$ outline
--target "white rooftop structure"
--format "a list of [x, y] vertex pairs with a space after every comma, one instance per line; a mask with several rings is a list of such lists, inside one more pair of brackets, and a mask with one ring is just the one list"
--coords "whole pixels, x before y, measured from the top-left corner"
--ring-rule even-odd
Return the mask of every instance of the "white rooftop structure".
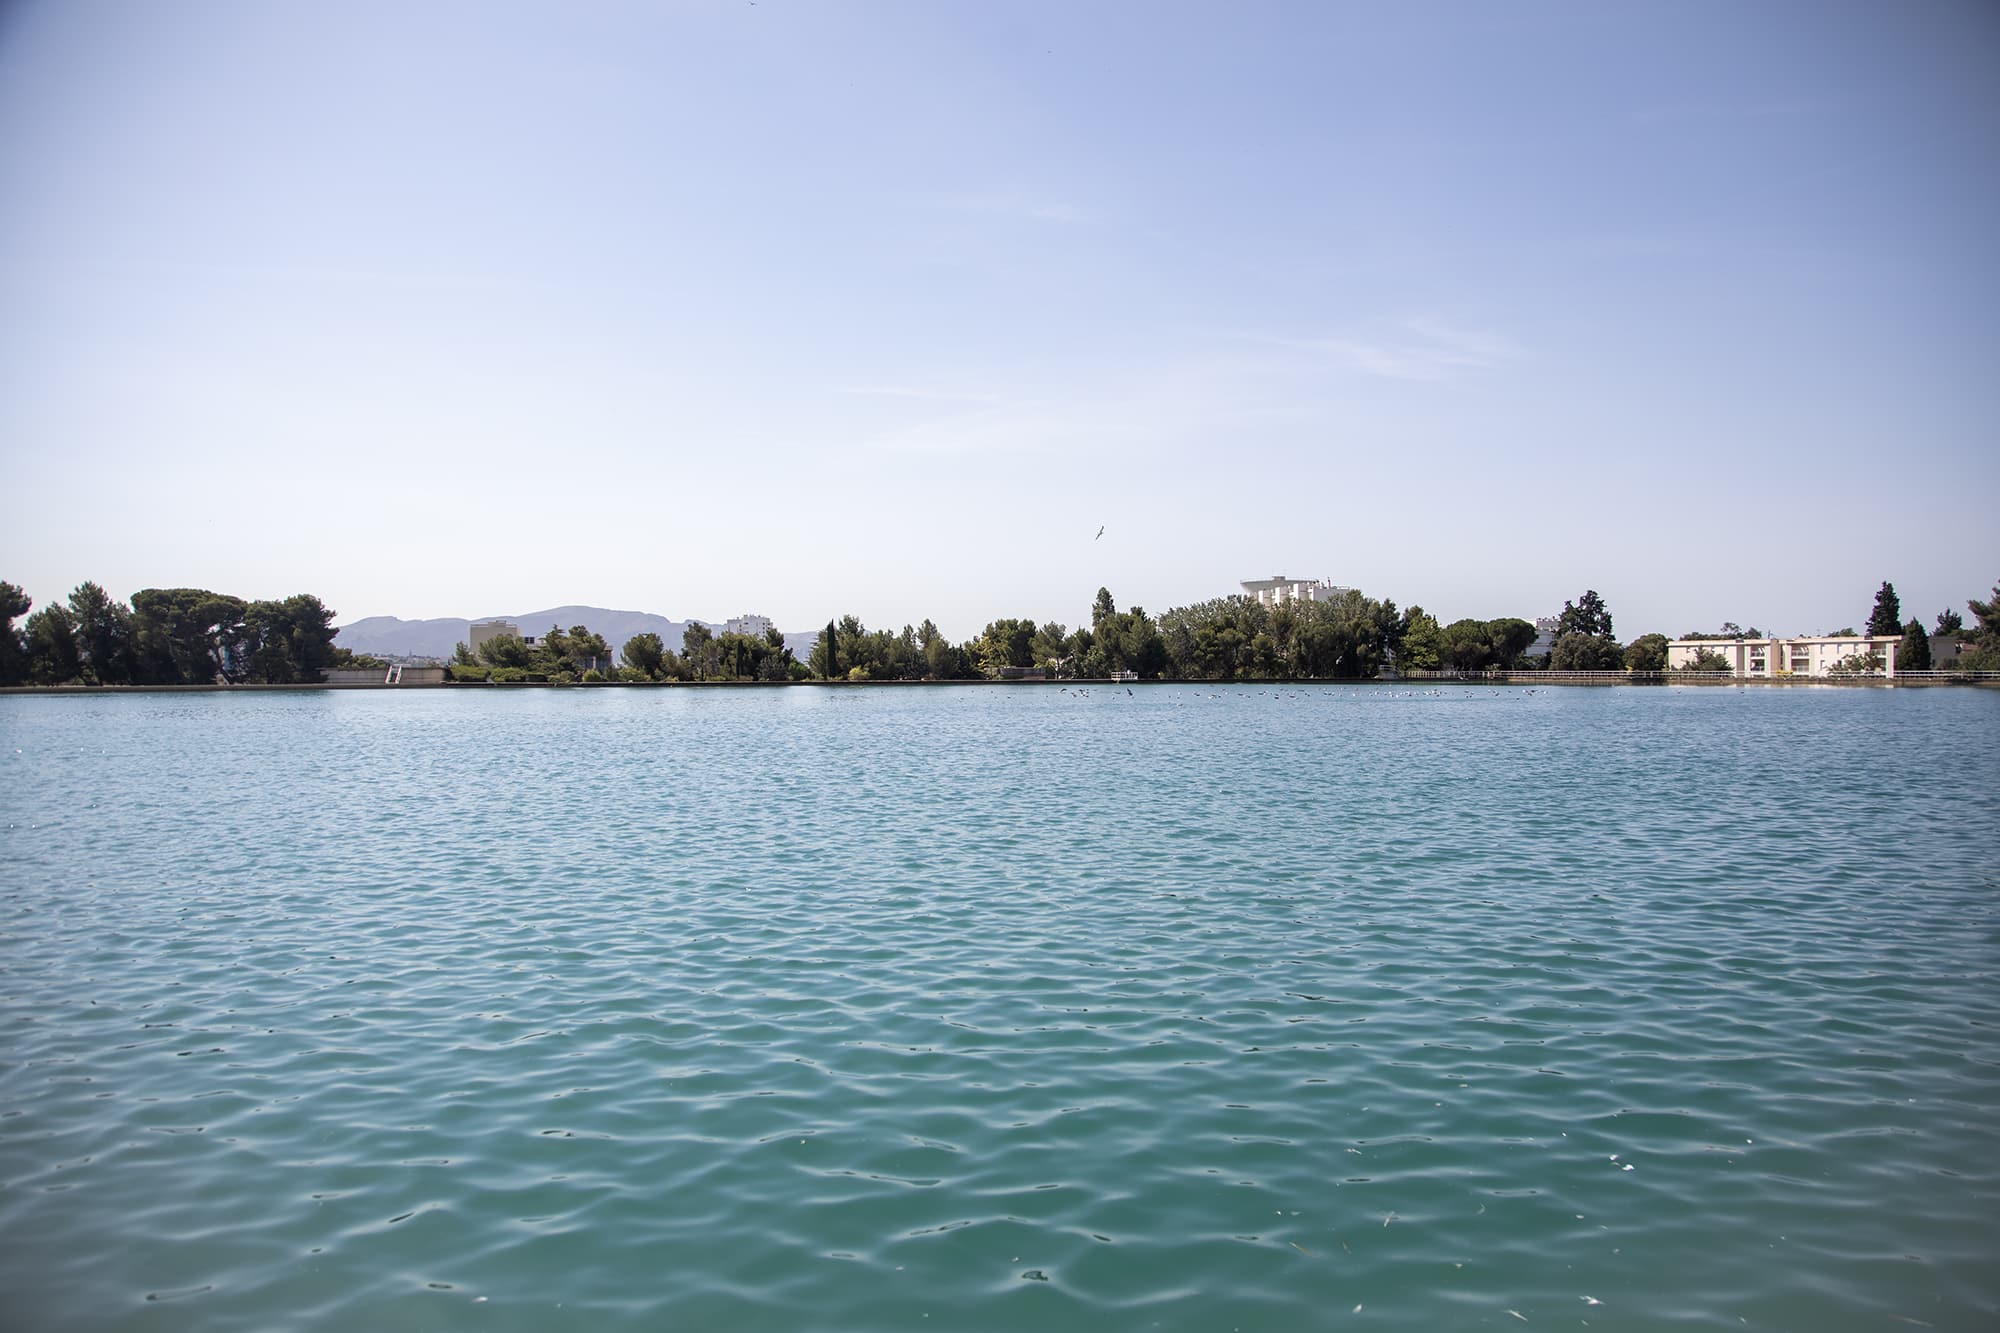
[[759, 639], [774, 627], [771, 618], [753, 613], [730, 618], [725, 624], [724, 632]]
[[1244, 594], [1267, 606], [1274, 607], [1292, 601], [1327, 601], [1353, 590], [1321, 579], [1292, 579], [1280, 573], [1268, 579], [1248, 580], [1241, 583]]

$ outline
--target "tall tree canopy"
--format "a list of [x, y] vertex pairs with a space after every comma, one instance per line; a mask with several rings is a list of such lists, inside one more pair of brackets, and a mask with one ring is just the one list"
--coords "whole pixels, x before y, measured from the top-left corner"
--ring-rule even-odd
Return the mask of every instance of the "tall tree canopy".
[[1666, 669], [1668, 657], [1668, 640], [1664, 634], [1650, 633], [1639, 637], [1626, 647], [1624, 654], [1624, 665], [1628, 670], [1653, 672]]
[[1555, 633], [1558, 639], [1565, 635], [1578, 634], [1609, 640], [1615, 638], [1612, 616], [1600, 595], [1594, 590], [1588, 590], [1575, 602], [1566, 601], [1559, 616]]
[[21, 588], [9, 582], [0, 581], [0, 685], [18, 685], [26, 682], [27, 654], [21, 635], [15, 624], [16, 619], [28, 615], [33, 603]]
[[1868, 635], [1873, 636], [1896, 635], [1902, 634], [1903, 626], [1898, 598], [1891, 582], [1884, 581], [1878, 591], [1868, 623]]
[[1550, 668], [1561, 670], [1619, 670], [1625, 666], [1625, 652], [1615, 639], [1612, 616], [1600, 595], [1594, 590], [1587, 590], [1575, 603], [1566, 601], [1558, 620], [1549, 661]]
[[1978, 620], [1969, 635], [1970, 649], [1959, 657], [1956, 664], [1970, 670], [2000, 670], [2000, 583], [1995, 584], [1990, 600], [1984, 602], [1974, 599], [1968, 601], [1967, 607]]
[[1904, 628], [1902, 640], [1899, 646], [1896, 659], [1898, 671], [1927, 671], [1932, 669], [1933, 664], [1928, 637], [1918, 619], [1912, 618]]
[[106, 685], [124, 685], [132, 683], [135, 669], [133, 616], [125, 606], [110, 597], [100, 585], [86, 580], [69, 595], [68, 606], [75, 623], [75, 632], [83, 678], [90, 683]]
[[31, 614], [25, 623], [29, 681], [39, 685], [60, 685], [81, 681], [81, 662], [75, 636], [75, 621], [66, 607], [57, 602]]

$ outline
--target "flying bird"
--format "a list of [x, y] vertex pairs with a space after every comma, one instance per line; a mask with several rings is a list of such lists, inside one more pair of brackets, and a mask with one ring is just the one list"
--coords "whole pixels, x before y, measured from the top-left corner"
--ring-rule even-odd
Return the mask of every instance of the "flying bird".
[[1100, 539], [1103, 536], [1106, 529], [1104, 526], [1101, 526], [1093, 541]]

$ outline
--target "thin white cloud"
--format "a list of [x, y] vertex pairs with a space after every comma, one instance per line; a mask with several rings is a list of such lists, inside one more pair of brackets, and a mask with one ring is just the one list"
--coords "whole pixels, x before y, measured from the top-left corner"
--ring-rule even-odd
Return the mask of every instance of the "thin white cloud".
[[1247, 340], [1285, 348], [1330, 360], [1356, 372], [1381, 378], [1409, 381], [1442, 381], [1463, 372], [1490, 369], [1519, 355], [1519, 349], [1507, 339], [1486, 331], [1463, 328], [1430, 318], [1410, 318], [1381, 334], [1303, 338], [1268, 335], [1240, 335]]
[[1069, 201], [1017, 190], [993, 190], [952, 194], [927, 197], [924, 202], [932, 208], [944, 211], [1068, 226], [1094, 224], [1101, 220], [1096, 211]]
[[885, 384], [881, 385], [836, 385], [832, 392], [846, 396], [982, 405], [996, 405], [1003, 401], [999, 395], [988, 393], [944, 390], [902, 385]]

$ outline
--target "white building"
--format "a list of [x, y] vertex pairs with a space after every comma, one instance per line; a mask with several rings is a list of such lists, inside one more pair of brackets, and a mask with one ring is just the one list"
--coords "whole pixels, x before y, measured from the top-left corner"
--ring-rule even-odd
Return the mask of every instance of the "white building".
[[1843, 662], [1876, 654], [1882, 658], [1881, 674], [1892, 678], [1896, 673], [1896, 658], [1900, 636], [1808, 636], [1804, 637], [1719, 640], [1675, 640], [1668, 644], [1668, 669], [1687, 667], [1702, 650], [1722, 655], [1734, 676], [1747, 678], [1828, 677], [1836, 674], [1834, 668]]
[[504, 635], [522, 637], [517, 623], [496, 619], [472, 623], [469, 627], [468, 645], [471, 652], [476, 655], [485, 643]]
[[1292, 579], [1280, 573], [1267, 579], [1243, 581], [1241, 585], [1244, 594], [1267, 606], [1274, 607], [1293, 601], [1327, 601], [1353, 590], [1317, 579]]
[[754, 638], [760, 638], [773, 628], [773, 621], [767, 616], [752, 614], [746, 614], [731, 618], [725, 623], [724, 632]]

